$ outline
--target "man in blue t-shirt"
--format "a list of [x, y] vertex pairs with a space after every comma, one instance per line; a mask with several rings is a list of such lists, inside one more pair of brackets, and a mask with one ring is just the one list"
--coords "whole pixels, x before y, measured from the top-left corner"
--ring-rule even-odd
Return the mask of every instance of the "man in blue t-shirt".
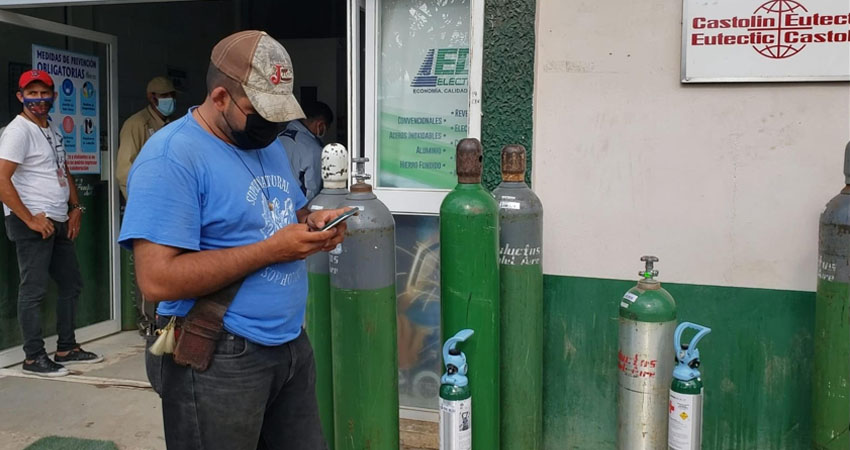
[[167, 448], [172, 449], [325, 449], [315, 396], [315, 368], [312, 349], [303, 329], [307, 287], [304, 258], [312, 253], [331, 250], [344, 239], [344, 223], [327, 231], [317, 231], [343, 210], [307, 212], [305, 198], [291, 172], [284, 150], [276, 138], [284, 123], [304, 116], [292, 93], [293, 71], [286, 49], [262, 31], [243, 31], [227, 37], [214, 46], [207, 76], [208, 94], [204, 102], [148, 139], [129, 173], [129, 198], [119, 239], [121, 245], [134, 250], [137, 279], [146, 300], [159, 302], [157, 324], [162, 327], [173, 317], [185, 317], [198, 298], [245, 279], [223, 316], [224, 335], [219, 339], [209, 367], [202, 372], [176, 363], [171, 355], [156, 357], [148, 353], [146, 364], [150, 381], [161, 396]]

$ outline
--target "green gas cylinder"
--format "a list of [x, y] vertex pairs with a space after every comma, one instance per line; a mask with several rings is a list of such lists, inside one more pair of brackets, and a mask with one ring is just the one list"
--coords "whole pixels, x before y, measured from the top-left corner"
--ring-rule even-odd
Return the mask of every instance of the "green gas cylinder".
[[[329, 255], [324, 251], [309, 256], [306, 260], [308, 279], [308, 294], [305, 318], [305, 327], [313, 348], [316, 367], [316, 393], [323, 433], [329, 448], [334, 450], [332, 352], [331, 333], [332, 335], [330, 296]], [[334, 143], [325, 146], [322, 151], [321, 162], [321, 171], [323, 182], [323, 189], [309, 203], [308, 210], [313, 211], [338, 208], [349, 193], [347, 188], [348, 174], [348, 154], [346, 148], [340, 144]]]
[[370, 185], [364, 181], [370, 177], [364, 173], [365, 158], [352, 158], [359, 165], [355, 176], [357, 180], [341, 206], [348, 208], [359, 208], [359, 213], [347, 220], [347, 229], [343, 243], [329, 254], [333, 376], [334, 422], [335, 450], [397, 450], [399, 446], [399, 418], [395, 248], [395, 226], [394, 219], [388, 208], [376, 197]]
[[518, 449], [529, 450], [540, 450], [543, 444], [542, 437], [543, 410], [542, 406], [543, 336], [542, 203], [525, 182], [526, 152], [522, 145], [508, 145], [503, 148], [501, 155], [502, 182], [493, 192], [500, 210], [500, 274], [501, 294], [501, 449], [506, 450]]
[[469, 365], [475, 368], [469, 377], [469, 383], [475, 402], [472, 412], [475, 420], [472, 436], [474, 450], [495, 450], [500, 448], [500, 361], [499, 246], [498, 205], [490, 193], [481, 186], [483, 152], [480, 142], [472, 138], [460, 140], [456, 156], [458, 184], [443, 200], [440, 210], [441, 300], [442, 338], [446, 341], [462, 329], [473, 329], [476, 333], [464, 345]]
[[830, 200], [820, 217], [818, 254], [817, 289], [815, 304], [814, 347], [812, 386], [812, 449], [823, 450], [845, 450], [850, 448], [850, 377], [850, 284], [850, 142], [845, 148], [845, 161], [844, 165], [845, 187]]
[[621, 298], [619, 310], [618, 391], [618, 450], [667, 450], [668, 409], [669, 393], [674, 362], [673, 337], [676, 326], [677, 308], [673, 298], [654, 277], [659, 273], [653, 266], [659, 259], [653, 256], [642, 256], [641, 261], [645, 262], [645, 270], [640, 272], [641, 280]]

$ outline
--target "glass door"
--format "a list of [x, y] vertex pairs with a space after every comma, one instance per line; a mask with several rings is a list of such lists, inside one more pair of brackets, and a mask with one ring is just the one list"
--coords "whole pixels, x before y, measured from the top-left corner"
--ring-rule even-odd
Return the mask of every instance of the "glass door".
[[362, 115], [350, 115], [362, 121], [349, 126], [353, 130], [362, 130], [362, 139], [348, 142], [353, 153], [368, 156], [367, 172], [371, 174], [375, 193], [392, 211], [396, 220], [399, 371], [399, 393], [402, 418], [437, 421], [439, 380], [441, 373], [439, 229], [439, 207], [444, 197], [457, 183], [455, 168], [455, 146], [460, 139], [480, 136], [480, 103], [483, 0], [376, 0], [365, 2], [365, 31], [349, 34], [350, 41], [365, 47], [363, 53], [351, 53], [351, 65], [364, 64], [364, 70], [351, 70], [363, 76], [362, 91], [353, 93], [351, 105], [363, 104]]
[[[15, 95], [19, 74], [34, 68], [47, 71], [53, 78], [58, 96], [50, 115], [51, 122], [61, 133], [81, 202], [88, 209], [83, 216], [80, 235], [76, 241], [76, 250], [85, 286], [77, 305], [76, 324], [78, 341], [84, 342], [118, 331], [120, 327], [118, 248], [115, 243], [118, 227], [117, 189], [111, 181], [113, 149], [117, 148], [117, 87], [116, 70], [117, 40], [115, 36], [50, 21], [0, 10], [0, 41], [5, 43], [0, 54], [0, 85], [5, 91], [0, 109], [0, 127], [4, 126], [21, 112], [21, 105]], [[7, 239], [4, 224], [0, 221], [0, 343], [0, 367], [20, 362], [24, 358], [17, 315], [18, 268], [13, 244]], [[56, 290], [51, 281], [47, 298], [42, 307], [42, 322], [48, 352], [55, 349], [56, 316], [55, 312]]]

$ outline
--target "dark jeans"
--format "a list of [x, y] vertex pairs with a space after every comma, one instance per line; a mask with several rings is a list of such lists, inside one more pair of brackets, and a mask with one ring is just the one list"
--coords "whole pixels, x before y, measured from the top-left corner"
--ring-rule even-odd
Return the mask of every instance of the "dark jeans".
[[83, 285], [73, 241], [67, 238], [67, 222], [53, 222], [55, 231], [49, 238], [43, 239], [40, 233], [30, 230], [25, 223], [11, 213], [5, 220], [7, 235], [15, 244], [20, 276], [18, 303], [18, 315], [24, 342], [23, 348], [27, 359], [31, 360], [45, 352], [41, 322], [41, 305], [47, 293], [49, 278], [53, 278], [58, 288], [58, 295], [56, 307], [58, 340], [57, 351], [69, 351], [77, 346], [74, 330], [75, 326], [75, 307]]
[[[327, 446], [322, 435], [315, 392], [315, 364], [312, 348], [306, 333], [303, 329], [301, 335], [294, 340], [278, 346], [270, 347], [255, 344], [241, 337], [226, 333], [219, 342], [209, 368], [203, 372], [175, 364], [171, 355], [156, 357], [146, 351], [146, 365], [149, 380], [161, 397], [167, 449], [172, 450], [243, 450], [270, 449], [326, 450]], [[162, 327], [168, 322], [168, 317], [157, 317], [157, 326]]]

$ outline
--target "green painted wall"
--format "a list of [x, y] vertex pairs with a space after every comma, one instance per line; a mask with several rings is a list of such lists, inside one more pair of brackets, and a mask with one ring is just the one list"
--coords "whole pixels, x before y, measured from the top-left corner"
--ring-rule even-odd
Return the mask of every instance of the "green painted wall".
[[[798, 450], [809, 447], [812, 337], [814, 317], [814, 293], [701, 286], [665, 283], [665, 287], [679, 302], [679, 318], [711, 326], [715, 330], [701, 344], [706, 393], [704, 449]], [[544, 432], [546, 449], [614, 449], [616, 437], [616, 393], [617, 310], [621, 296], [636, 282], [569, 277], [545, 276], [545, 309]], [[482, 141], [485, 151], [484, 185], [492, 189], [499, 181], [499, 156], [502, 145], [520, 143], [528, 149], [528, 182], [531, 168], [532, 148], [535, 29], [535, 2], [531, 0], [485, 0]]]
[[[75, 244], [76, 250], [84, 285], [76, 310], [76, 322], [77, 328], [107, 320], [111, 317], [109, 251], [111, 246], [106, 245], [108, 237], [108, 184], [100, 181], [98, 175], [82, 175], [75, 177], [81, 203], [88, 209], [82, 218], [81, 233]], [[17, 316], [17, 302], [19, 278], [15, 248], [6, 235], [4, 224], [0, 223], [0, 350], [21, 345], [22, 341]], [[56, 334], [56, 286], [51, 280], [46, 299], [42, 306], [42, 326], [45, 337]], [[49, 352], [56, 349], [48, 347]]]
[[536, 4], [534, 0], [485, 0], [483, 81], [482, 98], [482, 128], [481, 139], [485, 155], [483, 182], [490, 191], [501, 182], [500, 167], [500, 153], [503, 146], [509, 144], [521, 144], [527, 148], [527, 166], [526, 179], [530, 184], [533, 118], [532, 113], [532, 102], [534, 78], [535, 14]]
[[[691, 321], [711, 327], [713, 331], [700, 344], [703, 376], [706, 394], [703, 449], [797, 450], [809, 448], [812, 353], [815, 295], [811, 292], [783, 291], [662, 283], [679, 304], [679, 321]], [[546, 275], [544, 280], [545, 322], [544, 358], [544, 435], [546, 449], [614, 449], [616, 442], [617, 369], [616, 360], [618, 345], [617, 322], [618, 305], [622, 296], [636, 282]]]

